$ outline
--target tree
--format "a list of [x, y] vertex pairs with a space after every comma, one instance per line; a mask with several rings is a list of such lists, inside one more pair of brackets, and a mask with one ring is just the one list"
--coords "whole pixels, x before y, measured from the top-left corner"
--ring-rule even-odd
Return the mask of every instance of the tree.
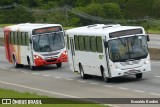
[[2, 10], [1, 13], [4, 14], [0, 16], [0, 18], [1, 20], [2, 18], [1, 23], [23, 23], [30, 22], [34, 22], [35, 20], [32, 14], [33, 13], [27, 12], [25, 9], [18, 7], [12, 10]]
[[126, 4], [125, 13], [125, 17], [128, 18], [132, 19], [135, 18], [141, 18], [146, 16], [149, 15], [149, 14], [152, 9], [153, 0], [128, 0]]
[[105, 16], [102, 16], [108, 19], [122, 19], [123, 17], [120, 7], [115, 3], [107, 3], [102, 6], [104, 14], [103, 15]]
[[154, 0], [154, 2], [152, 6], [152, 10], [150, 14], [151, 15], [157, 18], [160, 18], [160, 11], [159, 13], [160, 7], [160, 0]]

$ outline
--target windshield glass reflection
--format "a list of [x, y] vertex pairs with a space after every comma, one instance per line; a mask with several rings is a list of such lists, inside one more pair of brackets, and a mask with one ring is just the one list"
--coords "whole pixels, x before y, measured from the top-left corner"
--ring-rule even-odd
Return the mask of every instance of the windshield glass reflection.
[[50, 52], [54, 51], [59, 50], [65, 47], [64, 38], [63, 32], [59, 32], [57, 33], [43, 34], [35, 36], [33, 36], [33, 47], [34, 51], [39, 52]]
[[110, 59], [114, 62], [123, 62], [127, 60], [137, 60], [142, 58], [146, 58], [148, 54], [148, 48], [146, 39], [145, 35], [137, 35], [139, 36], [135, 36], [123, 38], [119, 38], [117, 39], [111, 40], [108, 42], [109, 48], [109, 53]]

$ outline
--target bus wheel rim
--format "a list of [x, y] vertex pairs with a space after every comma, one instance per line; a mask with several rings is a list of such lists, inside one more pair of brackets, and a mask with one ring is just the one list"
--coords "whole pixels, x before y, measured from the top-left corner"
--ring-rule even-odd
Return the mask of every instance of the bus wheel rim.
[[104, 71], [103, 73], [103, 77], [106, 82], [106, 76]]
[[79, 69], [82, 71], [80, 71], [82, 78], [84, 75], [84, 73], [82, 67]]

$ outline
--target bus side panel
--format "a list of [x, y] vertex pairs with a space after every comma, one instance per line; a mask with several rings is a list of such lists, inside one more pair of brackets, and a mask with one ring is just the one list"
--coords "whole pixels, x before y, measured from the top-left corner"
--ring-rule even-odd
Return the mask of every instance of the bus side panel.
[[27, 59], [27, 55], [30, 53], [31, 53], [29, 49], [29, 46], [21, 46], [21, 63], [25, 65], [28, 65]]
[[10, 39], [9, 36], [10, 30], [7, 26], [5, 29], [4, 27], [4, 42], [6, 55], [6, 59], [10, 62], [11, 62], [11, 57], [10, 54], [11, 56], [10, 52], [11, 54], [10, 50], [9, 39]]

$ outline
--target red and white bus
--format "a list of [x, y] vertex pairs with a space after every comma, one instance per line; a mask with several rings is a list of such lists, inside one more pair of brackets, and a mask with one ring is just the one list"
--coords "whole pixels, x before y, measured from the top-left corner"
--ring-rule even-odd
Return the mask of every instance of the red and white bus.
[[23, 24], [19, 24], [5, 27], [4, 30], [5, 45], [6, 57], [9, 62], [13, 63], [16, 68], [20, 67], [20, 65], [29, 65], [32, 71], [35, 67], [40, 66], [52, 64], [56, 64], [58, 66], [56, 67], [61, 67], [62, 63], [63, 62], [67, 62], [66, 45], [65, 47], [64, 32], [62, 26], [59, 24], [34, 24], [27, 23]]

